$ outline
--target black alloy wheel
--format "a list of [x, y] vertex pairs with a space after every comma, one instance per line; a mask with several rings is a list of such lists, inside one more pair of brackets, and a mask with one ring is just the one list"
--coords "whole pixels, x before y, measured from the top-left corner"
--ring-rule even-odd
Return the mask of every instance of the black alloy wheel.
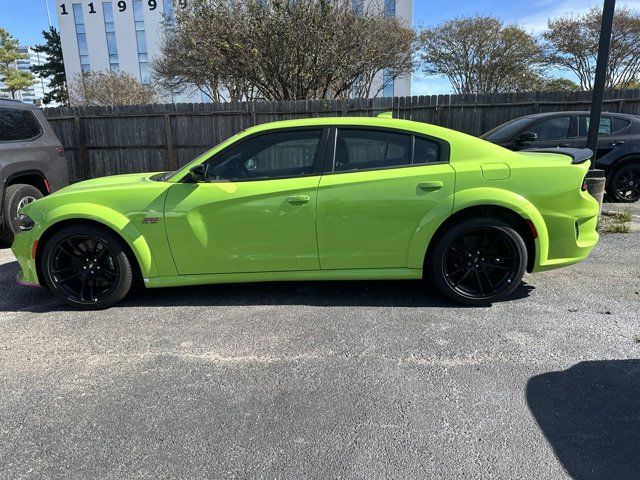
[[629, 203], [638, 201], [640, 198], [640, 163], [631, 163], [620, 167], [614, 174], [611, 181], [612, 196], [614, 201]]
[[523, 277], [527, 261], [527, 250], [523, 239], [513, 227], [499, 220], [487, 218], [482, 218], [464, 221], [447, 231], [437, 245], [432, 258], [432, 276], [441, 291], [455, 300], [470, 305], [484, 305], [507, 297], [517, 288]]
[[93, 226], [85, 225], [60, 230], [46, 243], [42, 258], [42, 269], [47, 285], [52, 291], [66, 302], [79, 308], [92, 309], [106, 308], [124, 297], [130, 289], [132, 281], [131, 265], [120, 241], [107, 232]]

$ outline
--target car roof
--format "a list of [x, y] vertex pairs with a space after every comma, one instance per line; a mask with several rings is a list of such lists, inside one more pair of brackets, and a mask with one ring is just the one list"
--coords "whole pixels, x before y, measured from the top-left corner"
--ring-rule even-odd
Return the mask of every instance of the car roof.
[[35, 104], [31, 104], [25, 103], [19, 100], [13, 99], [0, 98], [0, 106], [7, 107], [17, 108], [30, 109], [40, 109]]
[[[519, 118], [537, 119], [545, 117], [553, 116], [574, 115], [584, 115], [589, 116], [591, 111], [558, 111], [556, 112], [544, 112], [518, 117]], [[621, 113], [613, 112], [607, 112], [603, 111], [602, 115], [612, 116], [621, 118], [632, 119], [638, 119], [637, 115]]]
[[411, 132], [437, 136], [466, 135], [460, 132], [431, 124], [409, 120], [408, 120], [380, 116], [376, 117], [319, 117], [277, 121], [261, 124], [247, 128], [243, 133], [250, 134], [265, 131], [283, 128], [320, 127], [333, 126], [355, 126], [376, 127], [403, 130]]

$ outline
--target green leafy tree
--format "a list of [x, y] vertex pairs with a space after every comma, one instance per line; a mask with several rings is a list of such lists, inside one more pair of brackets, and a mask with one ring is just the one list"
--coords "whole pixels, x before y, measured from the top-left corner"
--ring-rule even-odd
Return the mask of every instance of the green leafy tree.
[[551, 79], [544, 79], [539, 89], [540, 91], [555, 92], [573, 92], [582, 91], [579, 85], [573, 81], [565, 78], [553, 78]]
[[3, 90], [11, 93], [13, 99], [17, 92], [34, 84], [35, 80], [31, 73], [18, 70], [16, 61], [28, 58], [28, 54], [19, 53], [19, 42], [5, 30], [0, 27], [0, 82], [3, 82], [5, 86]]
[[[549, 20], [547, 31], [543, 33], [546, 62], [551, 66], [573, 72], [578, 79], [582, 90], [589, 90], [593, 88], [602, 16], [601, 8], [593, 7], [582, 15], [570, 15]], [[606, 88], [628, 88], [640, 75], [640, 14], [626, 7], [616, 8], [614, 17], [609, 59], [606, 71]]]
[[42, 31], [46, 43], [37, 45], [33, 48], [36, 52], [45, 54], [47, 57], [47, 61], [40, 65], [35, 65], [31, 67], [31, 71], [39, 77], [44, 79], [48, 79], [48, 85], [50, 92], [46, 93], [43, 100], [45, 104], [56, 102], [68, 106], [69, 96], [64, 66], [60, 35], [55, 27], [50, 27], [49, 31]]
[[459, 94], [477, 94], [522, 91], [530, 90], [532, 85], [542, 80], [542, 50], [536, 38], [517, 25], [506, 25], [500, 20], [491, 16], [456, 17], [435, 27], [424, 29], [419, 37], [420, 58], [423, 64], [423, 71], [429, 75], [443, 75], [448, 78], [455, 92]]

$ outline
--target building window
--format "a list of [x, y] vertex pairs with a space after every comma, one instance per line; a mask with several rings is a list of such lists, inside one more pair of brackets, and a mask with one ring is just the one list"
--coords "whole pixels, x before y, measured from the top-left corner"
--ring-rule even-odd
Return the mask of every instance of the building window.
[[81, 69], [82, 73], [90, 71], [90, 65], [88, 48], [83, 15], [82, 6], [81, 4], [72, 4], [73, 12], [74, 16], [77, 40], [80, 60]]
[[140, 72], [140, 79], [143, 84], [149, 83], [149, 69], [147, 45], [145, 31], [143, 11], [142, 0], [135, 0], [132, 2], [133, 8], [135, 25], [137, 49], [138, 51], [138, 57]]
[[384, 10], [385, 16], [395, 16], [396, 14], [396, 1], [394, 0], [385, 0], [384, 5]]
[[110, 70], [115, 73], [119, 73], [119, 62], [113, 13], [113, 7], [111, 2], [103, 2], [102, 5], [107, 45], [109, 60]]
[[173, 0], [163, 0], [164, 14], [165, 19], [167, 26], [172, 27], [174, 23], [174, 9]]
[[394, 80], [388, 69], [384, 69], [383, 72], [383, 97], [394, 97]]

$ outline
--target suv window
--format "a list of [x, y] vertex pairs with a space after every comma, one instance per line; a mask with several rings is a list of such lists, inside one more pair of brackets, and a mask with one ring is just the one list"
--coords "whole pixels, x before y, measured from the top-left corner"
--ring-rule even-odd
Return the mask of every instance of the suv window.
[[333, 171], [343, 171], [411, 165], [411, 136], [399, 133], [376, 130], [339, 129], [337, 133]]
[[11, 141], [28, 140], [38, 136], [42, 133], [41, 126], [33, 114], [30, 110], [14, 108], [0, 107], [0, 141]]
[[314, 163], [321, 137], [322, 129], [301, 130], [274, 132], [261, 135], [242, 142], [238, 145], [232, 147], [221, 155], [214, 158], [213, 163], [207, 164], [207, 181], [234, 180], [250, 180], [301, 176], [313, 173]]
[[555, 117], [544, 120], [534, 124], [525, 130], [538, 134], [537, 140], [545, 140], [567, 138], [570, 136], [571, 116], [562, 116], [560, 117]]

